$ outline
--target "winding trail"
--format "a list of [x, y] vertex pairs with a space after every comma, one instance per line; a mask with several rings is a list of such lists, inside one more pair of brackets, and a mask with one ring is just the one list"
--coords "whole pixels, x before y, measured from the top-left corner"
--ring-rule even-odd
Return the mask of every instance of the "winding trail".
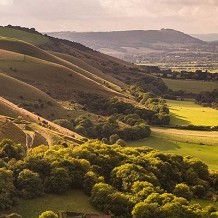
[[26, 145], [27, 149], [32, 148], [34, 142], [35, 134], [35, 132], [31, 137], [31, 134], [26, 133]]

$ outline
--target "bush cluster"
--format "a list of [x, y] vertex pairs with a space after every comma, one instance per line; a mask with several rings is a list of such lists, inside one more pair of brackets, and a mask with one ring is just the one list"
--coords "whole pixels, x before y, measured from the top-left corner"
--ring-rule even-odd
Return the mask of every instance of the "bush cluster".
[[[20, 152], [19, 148], [20, 146], [8, 140], [4, 140], [0, 145], [1, 162], [0, 163], [0, 211], [13, 206], [15, 197], [19, 196], [23, 198], [36, 198], [46, 193], [62, 194], [72, 188], [77, 188], [81, 189], [90, 196], [91, 203], [97, 208], [116, 217], [124, 217], [149, 218], [156, 217], [167, 218], [171, 217], [184, 218], [200, 217], [208, 218], [214, 215], [215, 211], [207, 208], [203, 208], [199, 205], [192, 205], [188, 202], [194, 197], [201, 198], [211, 198], [218, 190], [218, 172], [210, 173], [206, 164], [195, 158], [169, 154], [164, 154], [147, 147], [139, 148], [125, 148], [118, 145], [106, 145], [97, 140], [89, 141], [77, 147], [70, 147], [54, 146], [49, 148], [45, 146], [41, 146], [25, 151]], [[21, 153], [20, 157], [17, 153]]]

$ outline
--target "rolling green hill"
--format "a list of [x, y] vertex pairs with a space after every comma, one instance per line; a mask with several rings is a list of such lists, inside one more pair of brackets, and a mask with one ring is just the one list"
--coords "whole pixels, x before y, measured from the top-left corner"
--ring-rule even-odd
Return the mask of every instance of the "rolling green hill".
[[[20, 54], [20, 56], [16, 53], [10, 52], [10, 55], [7, 56], [11, 56], [8, 60], [4, 60], [0, 62], [1, 63], [0, 67], [3, 72], [10, 76], [18, 79], [29, 84], [38, 88], [51, 96], [56, 99], [63, 100], [74, 100], [75, 98], [79, 98], [79, 94], [82, 92], [97, 93], [104, 96], [115, 96], [119, 94], [108, 88], [103, 86], [92, 80], [64, 66], [25, 55], [23, 59], [24, 55]], [[3, 51], [3, 55], [1, 55], [1, 49], [0, 51], [0, 58], [5, 58], [5, 51]]]
[[[14, 39], [1, 37], [0, 40], [0, 48], [3, 49], [22, 54], [21, 61], [23, 57], [24, 62], [25, 60], [25, 55], [26, 55], [37, 58], [54, 63], [56, 63], [66, 67], [73, 70], [74, 71], [100, 84], [104, 84], [105, 80], [112, 89], [119, 91], [121, 91], [120, 87], [116, 85], [112, 83], [114, 82], [118, 83], [119, 82], [111, 77], [99, 72], [96, 68], [96, 70], [92, 68], [88, 69], [86, 64], [84, 70], [84, 64], [75, 65], [79, 61], [75, 61], [72, 57], [70, 62], [47, 52], [37, 47], [23, 41], [17, 40]], [[122, 83], [120, 81], [119, 85]]]
[[49, 42], [49, 38], [45, 36], [40, 35], [33, 31], [34, 32], [28, 32], [21, 30], [10, 27], [0, 27], [0, 36], [8, 37], [13, 38], [14, 38], [28, 42], [32, 44], [37, 45], [43, 44]]

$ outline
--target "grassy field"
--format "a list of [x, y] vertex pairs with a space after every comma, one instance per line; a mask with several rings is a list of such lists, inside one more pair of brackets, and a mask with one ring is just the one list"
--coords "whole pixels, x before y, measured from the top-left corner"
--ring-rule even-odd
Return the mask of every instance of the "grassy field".
[[218, 170], [218, 161], [217, 157], [218, 149], [218, 132], [204, 132], [184, 130], [181, 132], [180, 130], [168, 129], [163, 132], [158, 128], [153, 128], [151, 136], [148, 138], [134, 142], [129, 142], [128, 145], [133, 147], [148, 146], [154, 149], [162, 151], [168, 153], [172, 153], [181, 155], [185, 156], [190, 155], [194, 157], [198, 158], [207, 164], [212, 169]]
[[196, 104], [192, 101], [181, 101], [167, 100], [167, 103], [170, 109], [170, 117], [171, 119], [170, 124], [171, 126], [180, 125], [188, 125], [190, 124], [195, 125], [214, 126], [218, 125], [218, 110], [213, 109], [208, 107], [203, 107], [197, 104]]
[[[118, 85], [114, 84], [114, 80], [110, 79], [110, 76], [104, 76], [102, 79], [103, 72], [100, 77], [96, 71], [92, 70], [93, 71], [88, 71], [86, 66], [81, 65], [77, 66], [78, 62], [76, 60], [74, 64], [74, 58], [71, 58], [71, 62], [70, 62], [45, 51], [25, 42], [14, 39], [0, 37], [0, 51], [0, 68], [4, 69], [3, 66], [9, 61], [14, 61], [15, 58], [17, 58], [16, 62], [20, 62], [19, 63], [22, 67], [24, 63], [29, 56], [48, 62], [57, 64], [63, 68], [62, 71], [70, 70], [75, 76], [80, 74], [80, 79], [86, 79], [88, 83], [92, 82], [96, 89], [97, 88], [103, 89], [107, 92], [112, 92], [117, 91], [121, 92], [122, 90]], [[6, 52], [5, 50], [11, 51], [11, 53], [8, 52], [7, 56], [5, 56]], [[105, 82], [107, 82], [110, 88], [106, 87]], [[18, 55], [19, 52], [20, 58]], [[84, 67], [85, 69], [81, 68]]]
[[25, 32], [25, 31], [18, 30], [4, 27], [0, 27], [0, 36], [2, 36], [14, 38], [25, 41], [31, 43], [35, 45], [38, 45], [43, 44], [49, 42], [49, 38], [48, 37], [37, 34]]
[[77, 212], [86, 213], [100, 214], [100, 212], [96, 210], [96, 209], [92, 207], [87, 196], [81, 191], [77, 190], [72, 190], [63, 195], [45, 195], [44, 197], [31, 200], [26, 200], [20, 199], [19, 201], [19, 205], [14, 207], [12, 211], [9, 212], [15, 212], [19, 214], [24, 218], [37, 218], [39, 214], [40, 214], [45, 211], [50, 210], [57, 212], [62, 211], [73, 211]]
[[[0, 37], [0, 48], [3, 49], [22, 54], [20, 58], [21, 62], [26, 60], [25, 59], [25, 55], [26, 55], [37, 58], [54, 63], [58, 64], [72, 70], [76, 73], [77, 73], [90, 80], [91, 80], [96, 83], [103, 85], [106, 80], [109, 85], [110, 85], [111, 89], [121, 92], [123, 90], [118, 86], [122, 83], [118, 83], [117, 80], [109, 76], [107, 76], [99, 71], [92, 68], [88, 68], [87, 65], [79, 63], [76, 58], [71, 58], [65, 55], [63, 57], [67, 59], [62, 59], [63, 55], [60, 57], [55, 56], [55, 55], [45, 51], [30, 44], [25, 42], [14, 39]], [[3, 63], [2, 60], [5, 61], [6, 56], [0, 55], [0, 64]], [[8, 55], [7, 54], [7, 58], [11, 59], [12, 58]], [[10, 54], [13, 56], [16, 54]]]
[[198, 93], [204, 91], [211, 91], [218, 88], [218, 82], [207, 82], [203, 81], [187, 80], [179, 80], [167, 79], [163, 79], [164, 82], [168, 87], [174, 91], [183, 90], [189, 92]]
[[104, 73], [100, 70], [96, 68], [93, 67], [84, 61], [80, 59], [73, 56], [56, 52], [50, 52], [50, 53], [55, 55], [56, 56], [73, 64], [79, 67], [92, 74], [104, 79], [105, 80], [111, 82], [111, 83], [121, 87], [125, 87], [125, 85], [122, 81], [118, 80], [115, 78], [109, 75]]

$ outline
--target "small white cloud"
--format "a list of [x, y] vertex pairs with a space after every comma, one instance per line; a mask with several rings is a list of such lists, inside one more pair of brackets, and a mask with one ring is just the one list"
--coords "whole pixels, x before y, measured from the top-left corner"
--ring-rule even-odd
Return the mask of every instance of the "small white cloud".
[[0, 6], [9, 6], [13, 4], [13, 0], [0, 0]]

